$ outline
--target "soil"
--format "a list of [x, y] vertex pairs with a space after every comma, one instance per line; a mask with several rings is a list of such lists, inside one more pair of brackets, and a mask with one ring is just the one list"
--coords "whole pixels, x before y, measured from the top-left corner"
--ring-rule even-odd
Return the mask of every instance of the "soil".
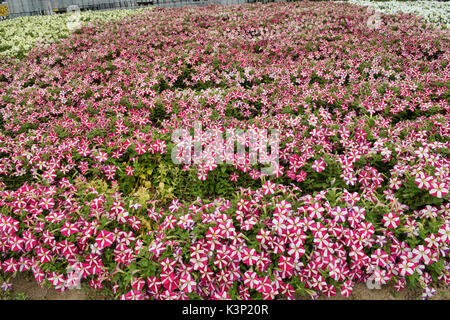
[[[29, 300], [74, 300], [105, 299], [105, 297], [96, 295], [93, 290], [83, 289], [74, 289], [61, 292], [56, 291], [53, 287], [49, 288], [39, 286], [32, 276], [18, 275], [13, 281], [12, 294], [25, 293]], [[319, 296], [319, 300], [407, 300], [422, 300], [421, 295], [421, 290], [415, 290], [407, 288], [398, 292], [394, 290], [393, 286], [384, 285], [379, 289], [368, 289], [365, 284], [356, 284], [349, 299], [344, 297], [338, 292], [335, 296], [329, 298], [323, 295]], [[437, 293], [431, 300], [450, 300], [450, 286], [436, 287]], [[303, 296], [297, 296], [297, 300], [310, 300], [311, 298]]]
[[49, 287], [44, 285], [41, 287], [32, 276], [25, 275], [19, 274], [16, 278], [12, 280], [12, 292], [11, 292], [13, 296], [19, 293], [25, 293], [27, 299], [32, 300], [77, 300], [100, 299], [104, 299], [104, 297], [95, 296], [94, 290], [79, 289], [75, 289], [67, 290], [63, 292], [59, 292], [52, 287]]
[[[359, 283], [354, 286], [352, 293], [349, 298], [344, 297], [338, 291], [334, 297], [328, 297], [324, 295], [319, 295], [319, 300], [422, 300], [422, 290], [418, 289], [414, 290], [409, 288], [406, 288], [398, 292], [394, 289], [393, 285], [382, 285], [380, 289], [369, 289], [364, 283]], [[450, 287], [448, 286], [435, 288], [437, 292], [434, 297], [433, 297], [428, 300], [450, 300]], [[310, 300], [310, 297], [298, 296], [297, 300]]]
[[[396, 291], [393, 286], [382, 286], [381, 289], [368, 289], [365, 284], [356, 284], [353, 289], [352, 293], [349, 299], [356, 300], [422, 300], [422, 290], [419, 289], [417, 290], [406, 288], [400, 291]], [[429, 299], [432, 300], [446, 300], [450, 299], [450, 288], [446, 287], [447, 288], [437, 288], [437, 292], [435, 296]], [[330, 298], [326, 297], [321, 297], [321, 299], [328, 300], [342, 300], [347, 299], [338, 293], [334, 297]]]

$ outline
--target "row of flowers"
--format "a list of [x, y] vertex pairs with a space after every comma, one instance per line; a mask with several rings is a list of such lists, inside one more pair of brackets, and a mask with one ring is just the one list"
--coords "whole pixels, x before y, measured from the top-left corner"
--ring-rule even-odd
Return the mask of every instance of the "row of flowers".
[[35, 46], [45, 46], [58, 41], [69, 36], [73, 31], [70, 27], [70, 23], [79, 18], [81, 25], [86, 24], [116, 20], [139, 13], [145, 9], [137, 9], [133, 10], [120, 10], [98, 11], [87, 11], [79, 12], [79, 17], [75, 16], [75, 12], [63, 14], [59, 14], [38, 16], [26, 16], [0, 21], [0, 55], [4, 55], [18, 57], [22, 57]]
[[450, 9], [447, 1], [379, 1], [357, 0], [349, 0], [348, 2], [358, 5], [370, 7], [379, 12], [387, 14], [397, 14], [401, 13], [406, 14], [413, 14], [420, 17], [423, 17], [425, 22], [434, 24], [439, 27], [450, 28]]
[[[57, 14], [59, 15], [41, 16], [23, 17], [7, 20], [0, 22], [0, 55], [17, 56], [22, 57], [36, 45], [47, 45], [57, 41], [62, 38], [66, 38], [73, 31], [67, 25], [71, 18], [71, 14]], [[450, 10], [446, 2], [442, 1], [379, 1], [351, 0], [348, 2], [358, 5], [370, 7], [380, 12], [387, 14], [395, 14], [401, 12], [422, 17], [428, 22], [441, 26], [450, 27]], [[136, 14], [143, 10], [150, 10], [149, 9], [121, 10], [116, 10], [96, 12], [89, 11], [81, 12], [80, 19], [82, 24], [98, 21], [105, 21], [119, 19], [131, 15]]]
[[[393, 284], [398, 291], [408, 286], [423, 288], [423, 298], [433, 297], [437, 285], [450, 283], [448, 254], [450, 229], [448, 193], [450, 181], [448, 80], [450, 75], [448, 31], [427, 27], [415, 16], [387, 15], [379, 31], [367, 27], [367, 8], [336, 2], [301, 2], [201, 8], [157, 9], [111, 23], [86, 26], [58, 44], [32, 50], [24, 60], [5, 59], [0, 69], [0, 188], [0, 248], [1, 274], [7, 289], [15, 272], [31, 272], [39, 283], [51, 283], [58, 291], [73, 287], [77, 274], [94, 289], [109, 290], [116, 298], [133, 299], [239, 298], [250, 299], [283, 297], [294, 298], [296, 292], [316, 297], [320, 294], [350, 296], [354, 283], [372, 281], [381, 284]], [[257, 133], [264, 129], [276, 129], [280, 132], [279, 155], [273, 175], [261, 174], [261, 166], [228, 150], [214, 148], [212, 132], [222, 135], [242, 129]], [[202, 146], [201, 163], [175, 165], [170, 155], [182, 158], [186, 155], [174, 145], [171, 134], [178, 128], [190, 129], [199, 121], [206, 133], [193, 136], [194, 144]], [[240, 141], [248, 147], [249, 138]]]

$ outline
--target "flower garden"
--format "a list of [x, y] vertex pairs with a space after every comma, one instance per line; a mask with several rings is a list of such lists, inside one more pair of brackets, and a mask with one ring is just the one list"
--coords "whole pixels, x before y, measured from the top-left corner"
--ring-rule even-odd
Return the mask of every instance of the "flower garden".
[[[67, 22], [71, 15], [69, 14], [56, 14], [58, 15], [36, 16], [25, 16], [0, 22], [0, 55], [22, 58], [34, 47], [42, 47], [62, 40], [66, 38], [71, 34], [71, 30], [67, 26]], [[120, 19], [130, 15], [138, 14], [144, 9], [137, 9], [135, 10], [94, 11], [86, 11], [80, 12], [80, 22], [83, 24], [100, 23]]]
[[[3, 41], [19, 24], [18, 18], [0, 22], [0, 273], [1, 288], [8, 291], [17, 273], [29, 273], [41, 286], [50, 285], [62, 292], [80, 283], [119, 299], [292, 299], [299, 295], [311, 297], [340, 295], [350, 297], [355, 283], [390, 284], [397, 290], [419, 287], [425, 300], [435, 295], [437, 286], [449, 285], [450, 203], [449, 119], [450, 35], [444, 24], [410, 13], [380, 14], [381, 24], [376, 28], [368, 27], [369, 7], [346, 2], [292, 2], [281, 3], [88, 13], [90, 23], [71, 33], [63, 28], [64, 15], [22, 19], [30, 26], [21, 39]], [[279, 133], [279, 153], [265, 159], [274, 169], [271, 175], [262, 173], [262, 165], [225, 148], [215, 148], [214, 138], [243, 130], [255, 134], [276, 129]], [[190, 155], [173, 141], [173, 132], [180, 129], [191, 130], [200, 122], [203, 130], [193, 138], [196, 146], [202, 146], [194, 164], [173, 161]], [[249, 148], [251, 141], [245, 134], [239, 143]]]
[[350, 3], [358, 5], [368, 6], [382, 12], [389, 14], [395, 14], [399, 12], [413, 14], [422, 17], [427, 21], [446, 28], [446, 29], [450, 29], [450, 8], [447, 2], [431, 1], [379, 1], [357, 0], [349, 0]]

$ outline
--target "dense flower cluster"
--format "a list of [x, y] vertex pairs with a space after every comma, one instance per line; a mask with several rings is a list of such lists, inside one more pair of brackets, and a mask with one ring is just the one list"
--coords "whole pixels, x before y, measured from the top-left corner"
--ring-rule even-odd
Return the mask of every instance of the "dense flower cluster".
[[450, 8], [447, 1], [379, 1], [357, 0], [349, 0], [348, 2], [358, 5], [367, 6], [386, 14], [397, 14], [401, 13], [408, 14], [413, 14], [417, 16], [423, 17], [426, 22], [434, 24], [441, 27], [450, 28]]
[[[222, 7], [162, 9], [144, 12], [129, 19], [88, 26], [58, 44], [34, 49], [23, 61], [5, 59], [0, 70], [0, 249], [1, 273], [6, 280], [16, 272], [32, 272], [39, 283], [49, 282], [58, 290], [66, 290], [74, 284], [73, 270], [94, 289], [108, 289], [121, 299], [218, 299], [293, 298], [295, 293], [349, 296], [355, 283], [373, 281], [379, 284], [392, 283], [398, 291], [408, 285], [423, 287], [425, 299], [435, 294], [435, 282], [449, 284], [450, 205], [449, 116], [450, 41], [448, 31], [427, 27], [415, 16], [387, 15], [379, 31], [367, 27], [367, 8], [343, 3], [301, 2]], [[195, 143], [203, 146], [203, 163], [174, 165], [171, 156], [174, 146], [170, 133], [179, 128], [191, 129], [199, 121], [206, 131], [277, 129], [280, 133], [279, 163], [273, 175], [260, 175], [260, 165], [221, 150], [210, 150], [211, 137], [206, 134], [194, 137]], [[218, 155], [232, 164], [217, 164]]]
[[[72, 30], [68, 29], [68, 22], [72, 13], [64, 14], [36, 16], [26, 16], [0, 21], [0, 55], [15, 56], [20, 57], [24, 55], [35, 46], [45, 46], [58, 41], [69, 36]], [[135, 10], [121, 10], [99, 11], [84, 11], [80, 13], [80, 24], [86, 24], [116, 20], [133, 15], [143, 11], [143, 9], [137, 9]]]

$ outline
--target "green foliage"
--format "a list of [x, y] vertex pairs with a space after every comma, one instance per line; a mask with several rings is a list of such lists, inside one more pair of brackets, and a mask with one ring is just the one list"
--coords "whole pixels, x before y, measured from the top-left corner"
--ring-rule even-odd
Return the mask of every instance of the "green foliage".
[[151, 110], [151, 114], [150, 119], [153, 123], [160, 124], [162, 120], [167, 119], [171, 116], [166, 112], [166, 108], [165, 107], [161, 101], [157, 101], [154, 108]]

